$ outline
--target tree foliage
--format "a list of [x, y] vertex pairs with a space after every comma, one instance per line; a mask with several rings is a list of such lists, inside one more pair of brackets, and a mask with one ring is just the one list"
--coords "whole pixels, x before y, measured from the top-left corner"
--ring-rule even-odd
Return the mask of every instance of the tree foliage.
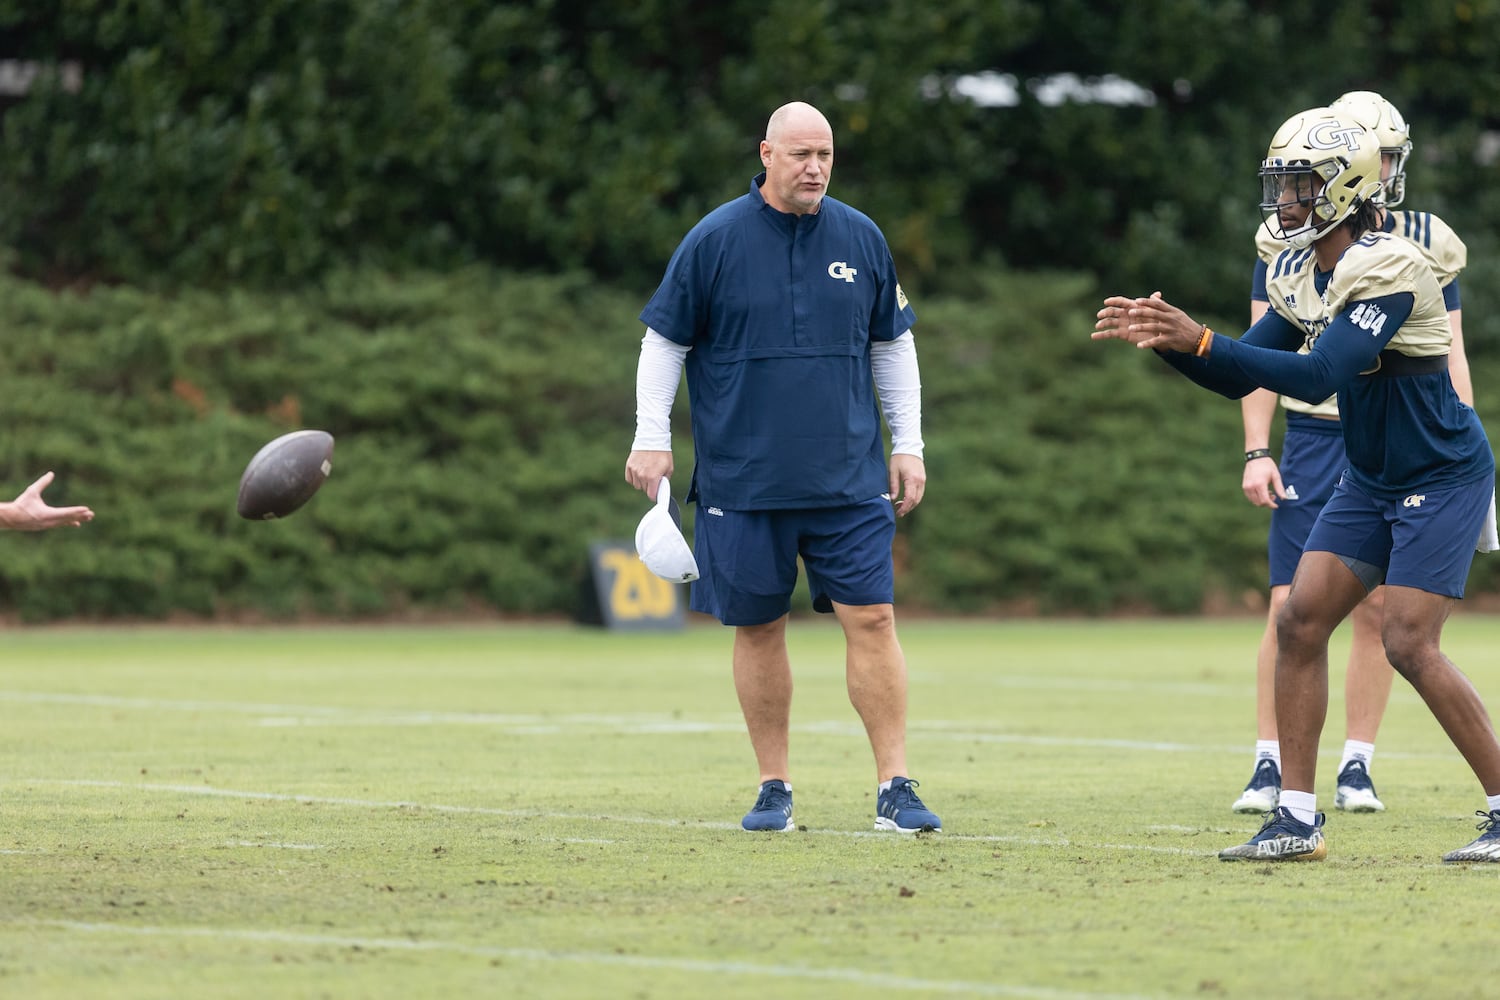
[[[1228, 331], [1244, 317], [1264, 144], [1282, 119], [1352, 89], [1379, 89], [1413, 122], [1410, 206], [1441, 213], [1470, 245], [1463, 318], [1482, 414], [1492, 399], [1489, 355], [1500, 342], [1500, 188], [1492, 182], [1500, 132], [1500, 5], [1486, 0], [1336, 0], [1313, 6], [1253, 0], [950, 0], [583, 3], [579, 0], [266, 0], [250, 5], [178, 0], [0, 0], [0, 55], [36, 70], [25, 93], [0, 97], [0, 245], [15, 281], [4, 286], [10, 364], [0, 379], [13, 427], [0, 466], [18, 488], [45, 465], [58, 465], [59, 493], [102, 510], [86, 532], [19, 544], [0, 579], [0, 601], [35, 617], [308, 610], [351, 615], [475, 601], [511, 610], [558, 610], [571, 601], [579, 538], [623, 532], [633, 518], [618, 504], [634, 355], [622, 339], [680, 237], [706, 211], [746, 189], [767, 115], [786, 100], [810, 100], [831, 118], [839, 150], [832, 190], [882, 225], [919, 311], [934, 496], [902, 530], [910, 599], [952, 609], [1026, 601], [1053, 610], [1192, 606], [1259, 587], [1260, 526], [1236, 495], [1234, 407], [1085, 341], [1094, 302], [1104, 291], [1163, 292]], [[328, 502], [282, 526], [236, 524], [221, 493], [252, 449], [280, 429], [326, 425], [342, 442]], [[1012, 84], [1009, 101], [976, 102], [969, 84], [983, 73]], [[1098, 100], [1098, 83], [1136, 87], [1132, 101]], [[1207, 554], [1184, 537], [1222, 541]]]
[[[353, 617], [490, 608], [515, 613], [568, 613], [576, 608], [590, 540], [629, 538], [646, 502], [622, 480], [632, 412], [636, 298], [597, 288], [584, 275], [523, 277], [470, 267], [444, 276], [341, 272], [302, 292], [146, 293], [128, 287], [58, 295], [13, 279], [0, 281], [0, 319], [12, 333], [0, 379], [11, 430], [0, 449], [0, 478], [17, 489], [49, 467], [59, 474], [49, 500], [91, 504], [99, 515], [85, 530], [0, 538], [0, 604], [33, 619], [331, 615]], [[1016, 605], [1083, 612], [1146, 605], [1182, 610], [1253, 585], [1262, 539], [1248, 504], [1223, 515], [1237, 488], [1234, 450], [1214, 447], [1214, 437], [1228, 438], [1233, 411], [1134, 352], [1090, 343], [1084, 316], [1096, 290], [1086, 278], [995, 278], [965, 299], [923, 303], [931, 496], [903, 526], [903, 601], [954, 611]], [[283, 522], [247, 522], [234, 515], [234, 486], [245, 463], [267, 439], [299, 426], [325, 428], [337, 437], [333, 475], [308, 506]], [[1222, 540], [1211, 556], [1195, 545], [1150, 554], [1167, 536], [1202, 531]], [[692, 465], [685, 406], [677, 407], [679, 466]], [[1141, 422], [1176, 425], [1173, 433], [1133, 442]], [[1168, 525], [1156, 514], [1162, 494], [1184, 496]], [[1137, 481], [1137, 460], [1153, 467], [1149, 486]]]
[[[399, 267], [443, 267], [473, 261], [538, 271], [582, 270], [639, 288], [650, 283], [686, 227], [710, 207], [739, 193], [758, 166], [754, 149], [770, 109], [789, 99], [811, 100], [832, 118], [840, 150], [834, 193], [862, 207], [886, 228], [910, 284], [935, 286], [978, 261], [1096, 273], [1108, 283], [1172, 280], [1181, 291], [1228, 307], [1241, 299], [1247, 231], [1257, 223], [1255, 168], [1271, 130], [1290, 113], [1360, 86], [1383, 90], [1417, 125], [1414, 194], [1449, 214], [1479, 208], [1475, 231], [1497, 210], [1476, 180], [1481, 133], [1500, 122], [1500, 55], [1485, 42], [1500, 28], [1500, 7], [1472, 2], [1339, 0], [1321, 5], [1155, 0], [1111, 8], [1082, 0], [960, 0], [940, 5], [900, 2], [639, 3], [277, 0], [251, 5], [73, 0], [44, 5], [2, 0], [0, 31], [10, 53], [49, 68], [71, 60], [82, 66], [82, 88], [73, 93], [47, 72], [5, 111], [0, 190], [8, 205], [0, 231], [26, 273], [59, 281], [98, 277], [156, 284], [305, 281], [356, 259]], [[1058, 88], [1066, 73], [1085, 83], [1112, 76], [1140, 86], [1151, 104], [1104, 104]], [[983, 71], [1014, 77], [1014, 104], [980, 107], [956, 84]]]

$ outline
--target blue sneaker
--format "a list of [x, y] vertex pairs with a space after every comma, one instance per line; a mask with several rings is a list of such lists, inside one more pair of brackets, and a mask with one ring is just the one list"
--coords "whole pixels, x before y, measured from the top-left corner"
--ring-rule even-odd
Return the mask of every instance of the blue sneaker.
[[1268, 814], [1260, 831], [1246, 843], [1219, 851], [1219, 859], [1226, 861], [1244, 860], [1261, 861], [1318, 861], [1326, 857], [1326, 844], [1321, 830], [1324, 820], [1324, 813], [1317, 813], [1312, 824], [1305, 823], [1295, 818], [1287, 808], [1281, 807]]
[[914, 792], [919, 783], [904, 777], [894, 777], [887, 791], [880, 793], [877, 802], [876, 830], [892, 830], [903, 833], [936, 832], [941, 830], [941, 819], [927, 808]]
[[1281, 778], [1277, 764], [1273, 759], [1266, 757], [1258, 762], [1249, 782], [1240, 796], [1232, 805], [1232, 811], [1236, 813], [1252, 813], [1263, 814], [1274, 810], [1278, 805], [1281, 786]]
[[773, 779], [761, 784], [755, 806], [742, 818], [742, 828], [748, 831], [790, 832], [795, 829], [792, 814], [793, 804], [791, 788], [784, 781]]
[[1475, 826], [1482, 831], [1480, 836], [1466, 846], [1446, 854], [1443, 858], [1444, 863], [1500, 862], [1500, 809], [1488, 812], [1480, 811], [1476, 813], [1482, 820]]
[[1364, 761], [1352, 760], [1339, 773], [1336, 783], [1335, 808], [1351, 812], [1375, 812], [1384, 811], [1385, 807], [1378, 797]]

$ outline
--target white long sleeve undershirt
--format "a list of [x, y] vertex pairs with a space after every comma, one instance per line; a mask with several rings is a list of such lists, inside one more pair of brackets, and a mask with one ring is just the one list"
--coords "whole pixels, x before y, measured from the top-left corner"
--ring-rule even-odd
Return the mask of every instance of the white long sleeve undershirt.
[[675, 343], [649, 328], [642, 339], [636, 386], [637, 403], [635, 436], [632, 451], [671, 451], [670, 412], [679, 387], [687, 353], [691, 348]]
[[[891, 341], [875, 341], [871, 346], [872, 375], [884, 417], [892, 432], [892, 453], [922, 456], [920, 377], [914, 338], [909, 330]], [[673, 342], [649, 328], [642, 339], [636, 386], [636, 431], [631, 450], [671, 451], [670, 412], [677, 393], [689, 347]]]
[[871, 342], [871, 362], [874, 382], [884, 418], [891, 431], [893, 454], [907, 454], [922, 458], [924, 444], [921, 431], [921, 396], [919, 370], [914, 338], [909, 329], [894, 340]]

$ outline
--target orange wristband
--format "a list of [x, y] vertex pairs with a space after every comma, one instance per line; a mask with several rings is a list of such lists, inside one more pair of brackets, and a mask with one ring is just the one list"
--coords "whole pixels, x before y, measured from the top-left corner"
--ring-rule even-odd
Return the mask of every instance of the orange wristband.
[[1209, 352], [1210, 346], [1214, 332], [1208, 326], [1204, 325], [1202, 329], [1194, 352], [1196, 357], [1205, 357]]

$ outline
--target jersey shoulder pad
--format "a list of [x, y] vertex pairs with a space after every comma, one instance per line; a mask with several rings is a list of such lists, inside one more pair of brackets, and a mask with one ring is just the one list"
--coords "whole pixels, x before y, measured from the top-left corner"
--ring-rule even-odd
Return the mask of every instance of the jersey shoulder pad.
[[1427, 258], [1441, 286], [1448, 284], [1465, 268], [1467, 261], [1467, 247], [1447, 223], [1435, 214], [1401, 209], [1392, 213], [1394, 225], [1392, 231], [1417, 247]]
[[1311, 246], [1299, 250], [1277, 240], [1281, 249], [1267, 261], [1267, 285], [1291, 279], [1296, 279], [1302, 272], [1311, 270], [1316, 264], [1315, 248]]
[[1279, 253], [1288, 248], [1288, 244], [1278, 239], [1272, 235], [1266, 226], [1263, 224], [1258, 226], [1254, 237], [1257, 256], [1269, 267]]
[[1402, 292], [1417, 293], [1424, 278], [1435, 283], [1431, 268], [1423, 253], [1412, 243], [1389, 233], [1367, 233], [1346, 249], [1335, 268], [1329, 290], [1329, 301], [1349, 302]]

